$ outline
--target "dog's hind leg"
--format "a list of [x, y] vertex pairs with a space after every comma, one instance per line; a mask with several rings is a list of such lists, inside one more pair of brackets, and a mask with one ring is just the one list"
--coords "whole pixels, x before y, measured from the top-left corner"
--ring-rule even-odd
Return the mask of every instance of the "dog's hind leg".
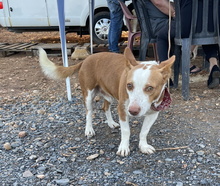
[[[90, 91], [89, 89], [87, 92], [87, 96], [85, 96], [85, 100], [86, 112], [86, 122], [85, 135], [89, 137], [94, 136], [95, 134], [95, 132], [92, 125], [92, 114], [93, 110], [92, 103], [95, 93], [95, 90]], [[85, 93], [86, 92], [82, 93], [85, 94]]]
[[107, 119], [107, 123], [110, 128], [114, 128], [119, 127], [119, 124], [114, 121], [112, 117], [111, 110], [111, 102], [110, 102], [105, 99], [103, 105], [103, 109], [105, 113]]
[[151, 154], [155, 152], [155, 151], [154, 147], [148, 144], [147, 141], [147, 136], [151, 127], [154, 123], [156, 120], [158, 116], [159, 112], [155, 112], [155, 113], [150, 115], [146, 117], [145, 117], [142, 128], [141, 129], [140, 135], [139, 138], [140, 136], [139, 147], [141, 152], [147, 154]]

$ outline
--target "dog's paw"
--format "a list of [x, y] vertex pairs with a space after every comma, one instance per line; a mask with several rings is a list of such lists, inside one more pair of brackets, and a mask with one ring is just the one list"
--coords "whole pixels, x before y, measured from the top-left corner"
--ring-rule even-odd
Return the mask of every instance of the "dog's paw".
[[108, 126], [111, 128], [118, 128], [120, 125], [118, 123], [114, 122], [110, 123], [108, 123]]
[[141, 152], [145, 154], [153, 154], [155, 152], [155, 148], [152, 146], [148, 144], [146, 144], [142, 145], [144, 144], [141, 145], [140, 143], [139, 147]]
[[116, 154], [123, 157], [128, 156], [130, 154], [130, 150], [128, 146], [126, 146], [120, 145]]
[[85, 136], [90, 137], [94, 136], [95, 134], [95, 132], [93, 128], [86, 128], [85, 131]]

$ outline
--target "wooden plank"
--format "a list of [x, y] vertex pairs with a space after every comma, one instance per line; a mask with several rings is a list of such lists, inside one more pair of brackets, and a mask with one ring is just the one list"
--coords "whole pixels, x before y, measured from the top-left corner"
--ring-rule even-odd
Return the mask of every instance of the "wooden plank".
[[14, 44], [10, 44], [6, 46], [1, 47], [1, 50], [10, 49], [14, 47], [16, 47], [20, 45], [20, 43], [16, 43]]
[[[59, 43], [54, 43], [48, 44], [40, 43], [36, 45], [31, 47], [31, 49], [34, 49], [32, 50], [37, 49], [40, 47], [44, 49], [61, 49], [61, 44]], [[72, 48], [78, 45], [78, 43], [67, 43], [67, 48]]]
[[0, 47], [3, 46], [5, 46], [9, 44], [7, 43], [0, 43]]
[[37, 44], [38, 43], [27, 43], [23, 45], [22, 45], [15, 49], [19, 50], [26, 49]]
[[93, 47], [98, 47], [98, 44], [93, 44]]
[[127, 46], [128, 42], [126, 41], [122, 43], [122, 46]]
[[83, 47], [90, 47], [90, 43], [85, 43], [84, 42]]
[[15, 46], [8, 48], [8, 51], [21, 51], [26, 49], [30, 46], [34, 44], [29, 45], [31, 44], [28, 45], [27, 43], [22, 43], [24, 44], [21, 44], [17, 46]]
[[105, 47], [105, 44], [99, 44], [99, 47]]
[[[46, 52], [47, 52], [48, 56], [61, 56], [62, 54], [61, 48], [61, 44], [59, 43], [52, 44], [51, 42], [51, 44], [47, 44], [39, 43], [40, 44], [31, 47], [31, 48], [33, 55], [34, 56], [38, 55], [37, 52], [39, 47], [43, 48]], [[71, 54], [76, 46], [79, 44], [77, 43], [67, 43], [67, 54], [70, 55], [71, 55]]]

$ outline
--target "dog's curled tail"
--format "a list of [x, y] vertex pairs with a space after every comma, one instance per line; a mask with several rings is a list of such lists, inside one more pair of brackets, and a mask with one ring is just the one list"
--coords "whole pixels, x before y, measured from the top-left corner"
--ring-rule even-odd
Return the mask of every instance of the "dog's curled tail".
[[49, 78], [57, 80], [59, 79], [63, 79], [68, 77], [72, 75], [77, 71], [79, 70], [82, 64], [82, 62], [79, 63], [73, 66], [67, 67], [59, 66], [55, 64], [51, 61], [48, 58], [46, 53], [44, 49], [40, 48], [39, 49], [39, 59], [40, 65], [44, 74], [48, 76]]

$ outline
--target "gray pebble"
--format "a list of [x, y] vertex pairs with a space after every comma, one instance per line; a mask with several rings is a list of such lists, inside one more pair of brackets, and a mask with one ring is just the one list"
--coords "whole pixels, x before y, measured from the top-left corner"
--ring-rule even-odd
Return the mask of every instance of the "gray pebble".
[[59, 179], [61, 180], [56, 180], [56, 183], [59, 185], [65, 185], [69, 184], [69, 181], [71, 180], [67, 179]]
[[198, 154], [196, 155], [203, 156], [205, 152], [201, 150], [196, 152]]
[[182, 182], [178, 182], [177, 181], [176, 186], [183, 186], [183, 183]]
[[135, 174], [140, 174], [144, 173], [140, 170], [136, 170], [132, 172]]

